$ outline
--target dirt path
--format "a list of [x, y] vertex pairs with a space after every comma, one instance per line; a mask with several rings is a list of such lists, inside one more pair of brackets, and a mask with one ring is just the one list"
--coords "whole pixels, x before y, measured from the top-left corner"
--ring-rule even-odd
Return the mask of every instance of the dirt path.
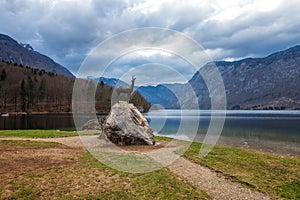
[[235, 199], [239, 200], [246, 199], [270, 199], [268, 195], [260, 193], [244, 187], [241, 184], [232, 182], [228, 180], [221, 176], [217, 176], [217, 174], [209, 169], [200, 165], [194, 163], [184, 158], [180, 157], [180, 158], [176, 160], [173, 164], [168, 167], [172, 172], [184, 178], [195, 185], [199, 186], [208, 192], [215, 199]]
[[[203, 189], [215, 199], [230, 199], [234, 200], [251, 199], [271, 199], [267, 194], [260, 193], [256, 191], [247, 188], [238, 183], [233, 182], [224, 178], [223, 176], [219, 176], [214, 172], [207, 168], [200, 165], [194, 163], [180, 156], [175, 162], [168, 166], [168, 169], [172, 172], [185, 179], [195, 185]], [[57, 142], [68, 146], [74, 148], [81, 149], [85, 149], [79, 137], [50, 138], [40, 138], [36, 139], [26, 138], [18, 138], [13, 137], [9, 138], [0, 138], [0, 140], [29, 140], [40, 141]]]

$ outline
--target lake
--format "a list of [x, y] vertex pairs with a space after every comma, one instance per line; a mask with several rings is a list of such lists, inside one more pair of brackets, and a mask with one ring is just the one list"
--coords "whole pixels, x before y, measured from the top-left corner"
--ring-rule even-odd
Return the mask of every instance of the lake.
[[[247, 148], [256, 149], [279, 154], [300, 156], [300, 111], [290, 111], [244, 110], [228, 110], [226, 113], [225, 123], [218, 142], [219, 145], [224, 145]], [[184, 137], [188, 137], [193, 138], [193, 134], [189, 134], [194, 128], [185, 123], [181, 127], [185, 132], [183, 138], [179, 133], [175, 135], [178, 131], [180, 122], [186, 120], [194, 125], [197, 124], [199, 118], [199, 125], [195, 139], [197, 141], [203, 141], [204, 138], [211, 120], [211, 113], [213, 112], [215, 118], [222, 117], [222, 112], [205, 110], [197, 111], [190, 110], [182, 112], [179, 110], [157, 110], [146, 114], [149, 118], [151, 127], [161, 135], [171, 136], [175, 138], [184, 139]], [[200, 114], [200, 118], [196, 117]], [[155, 122], [151, 124], [151, 120]]]
[[[226, 117], [224, 127], [217, 144], [262, 150], [281, 154], [300, 155], [300, 111], [255, 111], [241, 110], [235, 111], [226, 111]], [[196, 131], [197, 133], [195, 140], [200, 141], [204, 139], [207, 129], [211, 119], [211, 111], [201, 110], [202, 111], [187, 110], [183, 111], [177, 110], [157, 110], [144, 114], [148, 120], [150, 125], [158, 135], [162, 135], [181, 138], [182, 134], [176, 134], [179, 130], [183, 130], [185, 136], [193, 138], [192, 133], [195, 132], [195, 126], [199, 125]], [[67, 129], [74, 128], [73, 116], [69, 114], [59, 115], [37, 115], [11, 115], [8, 117], [0, 117], [0, 129]], [[89, 120], [89, 116], [81, 115], [82, 122]], [[220, 117], [217, 111], [213, 111], [216, 118]]]

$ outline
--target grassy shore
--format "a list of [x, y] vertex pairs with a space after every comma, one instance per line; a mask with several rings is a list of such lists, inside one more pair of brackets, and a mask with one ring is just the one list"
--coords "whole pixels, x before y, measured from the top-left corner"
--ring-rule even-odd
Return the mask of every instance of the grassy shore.
[[63, 137], [78, 136], [78, 133], [74, 131], [69, 131], [51, 130], [0, 130], [0, 137], [15, 137], [34, 138], [48, 138]]
[[184, 156], [194, 162], [208, 167], [215, 171], [224, 175], [234, 181], [237, 181], [247, 186], [263, 192], [266, 192], [275, 198], [280, 197], [288, 199], [300, 199], [300, 158], [284, 157], [279, 156], [247, 149], [236, 148], [219, 146], [215, 146], [213, 150], [204, 158], [199, 158], [199, 151], [202, 144], [194, 142], [185, 153]]

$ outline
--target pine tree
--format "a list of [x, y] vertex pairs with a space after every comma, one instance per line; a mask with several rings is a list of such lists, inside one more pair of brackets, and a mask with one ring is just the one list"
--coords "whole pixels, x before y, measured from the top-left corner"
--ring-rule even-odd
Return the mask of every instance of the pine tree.
[[104, 87], [104, 83], [101, 79], [100, 85], [102, 89]]
[[31, 77], [29, 75], [28, 77], [28, 106], [30, 106], [34, 104], [35, 88], [35, 84]]
[[45, 97], [46, 93], [46, 83], [44, 77], [41, 81], [39, 88], [39, 96], [42, 101]]
[[26, 95], [25, 81], [23, 80], [22, 79], [21, 86], [21, 107], [22, 111], [25, 111], [26, 107], [26, 97], [27, 93]]
[[0, 81], [5, 81], [7, 76], [5, 69], [3, 69], [0, 76]]

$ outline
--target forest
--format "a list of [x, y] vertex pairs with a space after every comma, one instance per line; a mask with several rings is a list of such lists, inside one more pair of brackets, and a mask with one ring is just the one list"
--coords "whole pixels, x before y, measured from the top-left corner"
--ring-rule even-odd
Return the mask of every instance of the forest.
[[[72, 112], [72, 95], [75, 78], [71, 78], [63, 75], [59, 75], [43, 70], [36, 69], [14, 63], [0, 61], [0, 113], [67, 113]], [[82, 79], [77, 79], [85, 85], [89, 85], [93, 92], [96, 88], [95, 99], [95, 105], [86, 105], [91, 101], [80, 102], [81, 105], [93, 107], [95, 112], [101, 114], [108, 114], [111, 106], [111, 96], [113, 88], [107, 85], [102, 82], [98, 83]], [[138, 92], [134, 92], [130, 101], [141, 110], [147, 112], [151, 105]]]

